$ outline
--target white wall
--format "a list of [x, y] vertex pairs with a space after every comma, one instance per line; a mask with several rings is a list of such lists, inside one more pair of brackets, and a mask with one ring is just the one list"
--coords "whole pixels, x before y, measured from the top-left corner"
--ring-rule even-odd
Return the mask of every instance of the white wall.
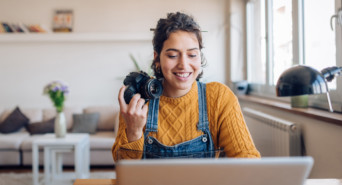
[[[122, 83], [124, 76], [135, 69], [129, 57], [129, 53], [133, 53], [140, 61], [146, 70], [153, 56], [152, 45], [150, 40], [98, 42], [51, 42], [5, 42], [0, 35], [0, 107], [9, 108], [19, 105], [21, 107], [52, 107], [50, 100], [42, 95], [43, 87], [52, 80], [59, 79], [68, 83], [70, 87], [70, 94], [66, 102], [66, 106], [81, 106], [105, 104], [113, 104], [117, 102], [117, 93]], [[60, 8], [69, 8], [74, 10], [74, 33], [114, 33], [119, 35], [126, 33], [133, 35], [151, 35], [149, 29], [155, 27], [157, 21], [160, 17], [165, 17], [167, 12], [183, 11], [194, 16], [201, 26], [202, 30], [208, 31], [203, 34], [205, 47], [204, 52], [209, 64], [205, 69], [204, 80], [226, 82], [225, 66], [225, 15], [226, 0], [175, 0], [171, 1], [151, 0], [55, 0], [10, 0], [0, 0], [0, 21], [17, 23], [22, 22], [26, 24], [41, 24], [51, 28], [53, 11]]]

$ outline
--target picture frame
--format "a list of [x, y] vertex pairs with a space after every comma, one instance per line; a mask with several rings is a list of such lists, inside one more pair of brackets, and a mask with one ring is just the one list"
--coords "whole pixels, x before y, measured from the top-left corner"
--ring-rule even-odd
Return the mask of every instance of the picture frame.
[[58, 9], [60, 10], [55, 10], [53, 18], [53, 32], [72, 32], [73, 30], [73, 10], [69, 9]]

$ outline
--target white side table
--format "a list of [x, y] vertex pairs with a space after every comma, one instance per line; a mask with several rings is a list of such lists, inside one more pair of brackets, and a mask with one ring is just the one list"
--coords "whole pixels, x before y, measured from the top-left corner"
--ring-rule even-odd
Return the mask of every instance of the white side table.
[[63, 138], [56, 138], [54, 134], [46, 134], [38, 139], [33, 141], [32, 146], [32, 159], [33, 181], [33, 185], [39, 185], [39, 174], [38, 170], [39, 166], [39, 147], [43, 147], [44, 151], [44, 183], [49, 184], [52, 180], [62, 178], [62, 167], [63, 163], [62, 161], [63, 153], [68, 152], [74, 152], [75, 168], [75, 176], [71, 178], [78, 179], [89, 178], [89, 159], [90, 161], [89, 154], [89, 134], [73, 133], [69, 133]]

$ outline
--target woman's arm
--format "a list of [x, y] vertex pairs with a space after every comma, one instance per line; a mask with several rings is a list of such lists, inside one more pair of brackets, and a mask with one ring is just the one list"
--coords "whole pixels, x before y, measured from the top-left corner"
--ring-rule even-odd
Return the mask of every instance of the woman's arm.
[[142, 155], [144, 142], [144, 138], [142, 137], [135, 141], [131, 142], [128, 141], [126, 131], [126, 126], [124, 120], [120, 114], [118, 134], [116, 138], [115, 142], [112, 148], [112, 153], [114, 161], [117, 161], [121, 159], [141, 159]]
[[226, 86], [222, 84], [218, 83], [212, 83], [208, 93], [214, 93], [217, 95], [213, 96], [211, 94], [212, 100], [210, 104], [214, 103], [211, 108], [211, 114], [215, 116], [213, 116], [216, 123], [215, 130], [217, 141], [219, 147], [224, 149], [224, 151], [228, 157], [255, 158], [259, 158], [260, 154], [256, 148], [254, 144], [244, 119], [238, 100], [231, 90]]
[[[124, 97], [125, 85], [120, 90], [118, 97], [119, 102], [120, 106], [120, 114], [119, 129], [117, 137], [115, 142], [112, 148], [113, 157], [115, 161], [122, 158], [140, 158], [135, 155], [133, 151], [143, 151], [143, 130], [147, 120], [148, 104], [146, 104], [144, 99], [140, 98], [140, 94], [134, 95], [129, 104], [125, 103]], [[133, 153], [134, 155], [129, 154]]]

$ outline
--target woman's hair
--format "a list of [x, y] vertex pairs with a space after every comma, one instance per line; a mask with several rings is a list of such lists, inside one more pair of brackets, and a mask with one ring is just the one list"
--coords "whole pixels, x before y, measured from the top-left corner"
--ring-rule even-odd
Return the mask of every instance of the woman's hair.
[[[158, 79], [163, 78], [163, 73], [162, 75], [161, 69], [157, 69], [156, 63], [161, 61], [160, 60], [160, 54], [162, 50], [164, 42], [168, 39], [171, 33], [181, 30], [182, 31], [190, 32], [195, 34], [199, 43], [199, 47], [200, 51], [203, 48], [202, 37], [201, 31], [199, 25], [194, 21], [193, 17], [190, 16], [183, 13], [178, 12], [174, 13], [168, 13], [166, 19], [161, 18], [158, 22], [156, 28], [154, 29], [153, 46], [154, 51], [157, 53], [157, 57], [153, 60], [151, 67], [153, 69], [155, 77]], [[205, 57], [204, 58], [202, 51], [201, 53], [201, 62], [202, 66], [204, 66], [206, 62]], [[203, 74], [203, 70], [198, 76], [197, 79], [201, 78]]]

